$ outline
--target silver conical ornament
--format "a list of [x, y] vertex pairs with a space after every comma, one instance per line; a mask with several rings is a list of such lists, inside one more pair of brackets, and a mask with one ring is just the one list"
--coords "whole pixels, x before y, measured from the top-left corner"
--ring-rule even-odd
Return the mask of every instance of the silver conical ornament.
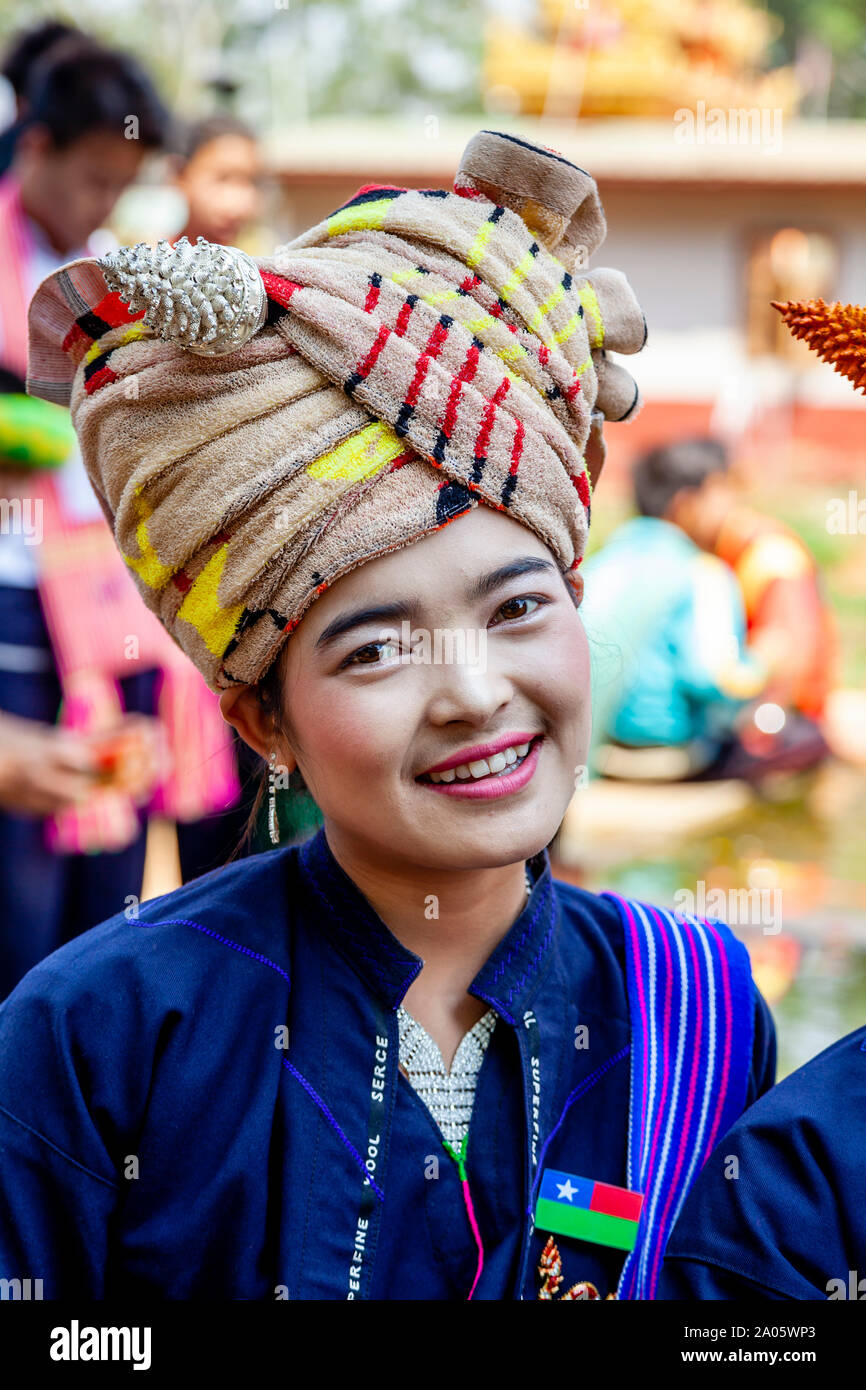
[[183, 236], [174, 247], [163, 239], [154, 249], [145, 243], [118, 248], [99, 261], [108, 288], [117, 293], [133, 313], [146, 310], [143, 321], [162, 339], [172, 341], [199, 355], [220, 355], [239, 350], [263, 324], [267, 313], [267, 296], [256, 262], [241, 249], [210, 243], [200, 236], [194, 246]]

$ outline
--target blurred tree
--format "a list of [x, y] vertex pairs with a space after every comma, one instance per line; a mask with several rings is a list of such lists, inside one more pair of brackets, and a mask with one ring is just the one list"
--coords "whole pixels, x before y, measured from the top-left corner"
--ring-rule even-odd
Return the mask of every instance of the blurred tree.
[[74, 23], [108, 43], [133, 51], [155, 76], [167, 101], [182, 115], [197, 114], [214, 106], [231, 106], [262, 129], [278, 129], [290, 122], [331, 114], [356, 116], [447, 113], [481, 108], [479, 88], [484, 0], [301, 0], [54, 0], [0, 0], [0, 44], [17, 30], [53, 16]]
[[480, 109], [479, 79], [484, 5], [478, 0], [393, 0], [291, 0], [300, 44], [306, 51], [306, 73], [310, 114], [394, 114], [406, 111], [439, 113]]
[[777, 62], [795, 61], [805, 96], [803, 114], [822, 115], [853, 118], [866, 116], [866, 7], [863, 0], [767, 0], [767, 9], [784, 20], [784, 28], [775, 41], [773, 55]]

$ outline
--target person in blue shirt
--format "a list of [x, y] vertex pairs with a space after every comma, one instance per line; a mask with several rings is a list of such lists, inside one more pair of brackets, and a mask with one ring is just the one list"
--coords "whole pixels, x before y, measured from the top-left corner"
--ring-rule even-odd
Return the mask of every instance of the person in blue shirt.
[[585, 595], [582, 617], [591, 643], [594, 709], [594, 761], [602, 768], [619, 765], [640, 777], [641, 750], [665, 748], [680, 756], [668, 760], [680, 778], [707, 770], [733, 736], [736, 718], [746, 701], [759, 695], [768, 674], [746, 647], [745, 611], [737, 582], [727, 565], [698, 545], [691, 532], [701, 533], [695, 519], [713, 510], [714, 487], [728, 466], [724, 448], [711, 439], [686, 439], [648, 451], [638, 459], [633, 472], [634, 495], [639, 515], [622, 524], [584, 566]]
[[264, 264], [222, 247], [144, 248], [70, 266], [43, 286], [31, 312], [31, 391], [70, 397], [86, 463], [142, 595], [215, 688], [225, 716], [267, 763], [271, 839], [278, 841], [277, 793], [297, 771], [323, 818], [313, 837], [238, 861], [145, 905], [133, 904], [38, 964], [0, 1007], [0, 1278], [42, 1280], [44, 1298], [500, 1300], [655, 1297], [667, 1235], [702, 1163], [733, 1122], [775, 1079], [775, 1031], [741, 945], [727, 927], [554, 880], [548, 848], [571, 797], [589, 738], [589, 655], [578, 611], [591, 482], [601, 464], [600, 418], [622, 418], [636, 406], [634, 383], [602, 350], [637, 351], [646, 328], [624, 276], [601, 269], [583, 278], [567, 267], [600, 242], [605, 225], [593, 180], [557, 155], [487, 131], [469, 143], [452, 193], [371, 187]]

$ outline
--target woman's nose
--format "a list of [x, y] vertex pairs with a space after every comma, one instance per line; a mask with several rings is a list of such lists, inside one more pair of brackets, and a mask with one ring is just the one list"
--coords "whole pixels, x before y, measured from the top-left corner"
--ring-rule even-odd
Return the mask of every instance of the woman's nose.
[[482, 645], [481, 651], [473, 654], [465, 652], [450, 660], [436, 661], [431, 659], [427, 676], [428, 699], [427, 714], [432, 723], [441, 724], [459, 721], [475, 724], [487, 723], [497, 710], [508, 704], [513, 697], [515, 687], [507, 675], [487, 660], [487, 652]]

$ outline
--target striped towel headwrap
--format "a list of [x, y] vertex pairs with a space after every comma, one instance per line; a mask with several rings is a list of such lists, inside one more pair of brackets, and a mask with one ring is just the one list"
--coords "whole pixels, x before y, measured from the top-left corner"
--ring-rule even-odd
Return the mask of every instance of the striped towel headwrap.
[[[616, 270], [581, 271], [607, 230], [595, 182], [560, 156], [505, 135], [481, 132], [464, 153], [454, 192], [369, 187], [317, 226], [258, 263], [223, 248], [140, 248], [110, 259], [77, 261], [43, 282], [30, 309], [29, 392], [69, 402], [88, 472], [142, 596], [215, 689], [258, 681], [318, 594], [364, 561], [416, 541], [480, 503], [507, 512], [543, 539], [566, 577], [573, 576], [585, 548], [593, 483], [603, 460], [599, 421], [630, 417], [639, 406], [635, 382], [605, 351], [637, 352], [646, 336], [644, 319], [626, 279]], [[231, 276], [248, 297], [250, 265], [262, 301], [239, 347]], [[218, 272], [195, 271], [196, 256], [223, 254]]]

